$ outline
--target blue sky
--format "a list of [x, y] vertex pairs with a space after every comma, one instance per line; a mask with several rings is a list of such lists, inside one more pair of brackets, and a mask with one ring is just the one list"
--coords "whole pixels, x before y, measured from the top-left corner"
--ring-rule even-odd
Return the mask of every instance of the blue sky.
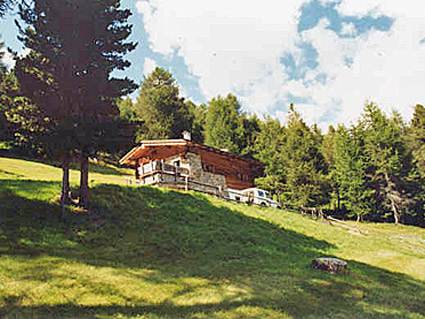
[[[124, 74], [139, 82], [157, 65], [170, 71], [180, 85], [182, 95], [198, 103], [204, 103], [218, 94], [225, 95], [230, 92], [238, 97], [244, 110], [262, 115], [268, 114], [285, 121], [289, 103], [294, 103], [296, 108], [310, 124], [314, 122], [325, 129], [329, 124], [348, 123], [358, 117], [366, 100], [373, 100], [386, 110], [396, 109], [408, 120], [416, 103], [424, 104], [422, 92], [425, 83], [425, 5], [415, 1], [383, 0], [316, 0], [310, 1], [292, 0], [287, 3], [279, 0], [263, 0], [260, 4], [239, 0], [216, 0], [211, 2], [190, 0], [123, 0], [122, 5], [132, 10], [133, 14], [130, 20], [134, 27], [131, 39], [139, 43], [137, 49], [128, 56], [133, 65]], [[23, 49], [16, 37], [16, 28], [13, 21], [16, 17], [12, 14], [0, 23], [2, 39], [7, 45], [18, 51]]]

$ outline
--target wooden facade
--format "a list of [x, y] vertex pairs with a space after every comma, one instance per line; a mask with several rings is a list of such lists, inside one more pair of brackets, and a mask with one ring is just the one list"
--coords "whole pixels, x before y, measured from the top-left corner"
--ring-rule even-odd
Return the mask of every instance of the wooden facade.
[[[136, 180], [139, 180], [142, 184], [146, 184], [147, 179], [144, 170], [145, 165], [154, 161], [163, 163], [163, 168], [175, 166], [188, 171], [186, 177], [195, 183], [216, 184], [222, 184], [219, 177], [224, 177], [225, 185], [219, 185], [232, 189], [240, 190], [253, 187], [255, 178], [263, 175], [264, 164], [260, 162], [243, 158], [222, 150], [181, 139], [167, 140], [144, 141], [134, 148], [120, 160], [120, 164], [126, 164], [134, 167], [136, 174]], [[178, 174], [183, 176], [186, 174]]]

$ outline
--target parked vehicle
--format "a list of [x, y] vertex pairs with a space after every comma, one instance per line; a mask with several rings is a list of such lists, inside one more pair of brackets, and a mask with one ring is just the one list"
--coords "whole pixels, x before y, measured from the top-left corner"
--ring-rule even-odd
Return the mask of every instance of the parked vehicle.
[[273, 199], [269, 192], [261, 189], [255, 188], [251, 188], [239, 191], [233, 189], [229, 189], [229, 199], [237, 201], [255, 205], [268, 207], [281, 208], [278, 202]]

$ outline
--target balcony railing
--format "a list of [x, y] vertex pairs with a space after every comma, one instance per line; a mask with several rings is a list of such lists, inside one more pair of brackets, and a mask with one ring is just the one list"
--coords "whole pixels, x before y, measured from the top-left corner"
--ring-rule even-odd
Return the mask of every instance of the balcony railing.
[[180, 176], [187, 176], [191, 175], [189, 169], [181, 167], [174, 165], [167, 164], [158, 160], [156, 160], [140, 166], [139, 169], [139, 174], [141, 178], [142, 178], [151, 174], [160, 172], [165, 173], [169, 173]]

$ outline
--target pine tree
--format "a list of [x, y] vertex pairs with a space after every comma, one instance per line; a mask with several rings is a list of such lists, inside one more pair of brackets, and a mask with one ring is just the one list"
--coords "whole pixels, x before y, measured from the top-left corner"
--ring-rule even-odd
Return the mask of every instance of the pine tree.
[[365, 151], [371, 165], [371, 169], [373, 173], [378, 194], [380, 195], [384, 202], [391, 211], [394, 218], [395, 223], [400, 223], [403, 212], [412, 202], [412, 194], [409, 193], [409, 177], [412, 168], [412, 164], [410, 155], [403, 137], [405, 129], [402, 124], [401, 116], [395, 113], [389, 118], [373, 103], [366, 103], [362, 117], [361, 123], [365, 128]]
[[131, 64], [124, 59], [124, 55], [135, 48], [135, 43], [125, 42], [131, 32], [131, 26], [126, 23], [131, 11], [120, 9], [120, 0], [71, 0], [67, 1], [37, 0], [33, 6], [21, 5], [19, 13], [22, 20], [29, 26], [21, 31], [20, 40], [33, 52], [17, 61], [21, 84], [27, 95], [50, 117], [57, 123], [69, 123], [65, 130], [77, 133], [74, 140], [78, 144], [64, 148], [64, 154], [69, 154], [74, 146], [79, 149], [80, 157], [80, 204], [86, 206], [91, 199], [88, 184], [88, 156], [97, 152], [96, 138], [103, 133], [100, 123], [108, 123], [118, 112], [115, 102], [117, 98], [132, 92], [137, 87], [129, 78], [121, 79], [111, 78], [111, 72], [116, 69], [123, 70]]
[[40, 155], [43, 151], [43, 141], [42, 137], [51, 130], [52, 126], [49, 118], [45, 117], [38, 107], [31, 100], [24, 96], [21, 90], [20, 84], [12, 69], [4, 75], [0, 85], [0, 112], [2, 116], [0, 120], [8, 140], [14, 147], [16, 151], [20, 151], [33, 156]]
[[135, 106], [135, 115], [145, 123], [139, 137], [138, 140], [162, 139], [175, 138], [181, 138], [181, 133], [186, 130], [190, 130], [191, 124], [188, 119], [189, 115], [189, 111], [187, 106], [184, 102], [183, 98], [179, 97], [179, 89], [175, 80], [170, 73], [161, 68], [156, 67], [154, 71], [146, 77], [142, 84], [140, 94], [137, 99]]
[[190, 100], [186, 102], [189, 113], [189, 121], [191, 124], [190, 132], [192, 133], [192, 140], [197, 143], [202, 144], [204, 143], [204, 130], [206, 118], [207, 108], [205, 104], [202, 104], [198, 106]]
[[420, 173], [422, 178], [425, 178], [425, 107], [421, 105], [416, 105], [415, 108], [409, 131], [409, 145], [413, 153], [415, 163]]
[[283, 160], [281, 151], [285, 142], [285, 130], [278, 120], [267, 117], [264, 121], [259, 123], [259, 130], [254, 135], [254, 140], [252, 148], [254, 158], [266, 164], [264, 176], [256, 179], [255, 184], [261, 188], [271, 191], [273, 193], [277, 194], [279, 202], [280, 200], [281, 194], [284, 189], [285, 183], [286, 164]]
[[255, 147], [255, 141], [256, 135], [260, 130], [261, 122], [255, 114], [250, 116], [244, 113], [243, 112], [241, 116], [243, 131], [243, 136], [241, 140], [240, 150], [240, 155], [250, 159], [254, 159]]
[[325, 176], [325, 162], [320, 151], [320, 131], [310, 129], [302, 119], [299, 113], [297, 113], [291, 104], [286, 128], [285, 141], [282, 151], [282, 160], [285, 165], [285, 191], [287, 198], [292, 204], [301, 205], [319, 205], [327, 202], [327, 197], [328, 188]]
[[118, 99], [117, 104], [119, 110], [120, 118], [126, 121], [132, 122], [138, 120], [137, 116], [136, 116], [134, 108], [134, 104], [131, 98], [121, 98], [123, 99]]
[[334, 155], [332, 175], [334, 178], [338, 193], [341, 199], [345, 201], [350, 211], [349, 216], [357, 216], [357, 221], [363, 220], [364, 216], [370, 213], [373, 206], [374, 194], [371, 179], [367, 173], [369, 164], [365, 155], [364, 140], [363, 131], [361, 126], [353, 126], [350, 130], [340, 125], [335, 133], [336, 145]]
[[226, 97], [219, 96], [213, 99], [209, 102], [206, 116], [204, 133], [205, 135], [205, 144], [221, 149], [226, 149], [230, 152], [236, 154], [241, 154], [243, 144], [244, 132], [243, 121], [241, 117], [241, 107], [236, 97], [229, 93]]

